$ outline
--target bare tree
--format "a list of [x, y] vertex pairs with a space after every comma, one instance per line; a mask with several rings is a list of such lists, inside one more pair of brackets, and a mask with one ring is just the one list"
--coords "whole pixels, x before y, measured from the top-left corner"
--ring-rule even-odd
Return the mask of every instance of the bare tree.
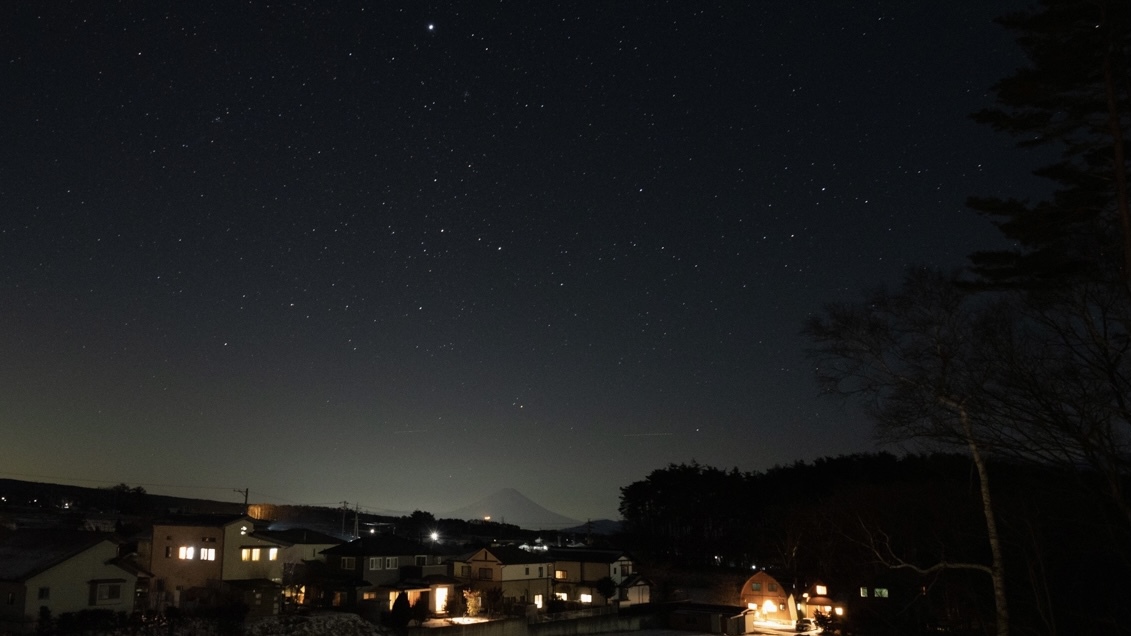
[[[861, 304], [832, 304], [806, 324], [805, 332], [815, 345], [810, 354], [818, 362], [817, 376], [824, 389], [859, 399], [877, 423], [880, 439], [899, 441], [916, 440], [962, 447], [969, 453], [977, 474], [992, 563], [978, 567], [991, 577], [996, 613], [996, 634], [1009, 635], [1009, 619], [1003, 551], [995, 517], [985, 454], [981, 441], [996, 436], [985, 433], [1003, 425], [988, 405], [982, 387], [999, 382], [1000, 367], [983, 344], [1010, 323], [990, 296], [969, 293], [956, 284], [956, 277], [920, 268], [909, 273], [901, 290], [894, 294], [880, 289]], [[928, 571], [944, 566], [938, 564], [922, 568]], [[901, 568], [910, 564], [892, 561]]]

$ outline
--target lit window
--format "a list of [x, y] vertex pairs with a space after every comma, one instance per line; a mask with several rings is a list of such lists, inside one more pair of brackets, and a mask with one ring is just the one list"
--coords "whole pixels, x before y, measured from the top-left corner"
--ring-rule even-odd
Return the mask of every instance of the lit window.
[[564, 601], [568, 601], [568, 594], [563, 592], [559, 592], [554, 594], [555, 598], [558, 600]]
[[377, 598], [377, 592], [373, 591], [367, 591], [363, 593], [362, 598], [367, 601], [376, 600]]
[[268, 560], [272, 561], [277, 560], [278, 556], [278, 548], [270, 548], [268, 552]]
[[536, 594], [534, 597], [534, 603], [537, 608], [541, 609], [543, 606], [543, 594]]
[[827, 587], [823, 585], [816, 585], [815, 588], [816, 595], [821, 596], [827, 596]]
[[554, 578], [558, 580], [564, 580], [569, 576], [565, 570], [555, 570], [554, 574]]
[[193, 560], [195, 553], [195, 549], [191, 546], [181, 546], [178, 550], [178, 557], [183, 560]]
[[216, 548], [201, 548], [199, 556], [200, 560], [211, 561], [215, 561], [216, 557]]
[[591, 603], [592, 601], [592, 595], [583, 593], [584, 594], [580, 594], [579, 600], [583, 603]]
[[398, 557], [388, 557], [385, 561], [385, 569], [398, 569]]
[[863, 587], [859, 588], [860, 597], [865, 598], [869, 596], [867, 587]]
[[887, 588], [875, 588], [874, 593], [875, 598], [888, 598], [889, 594]]
[[261, 558], [261, 552], [260, 548], [243, 548], [241, 551], [241, 561], [259, 561]]

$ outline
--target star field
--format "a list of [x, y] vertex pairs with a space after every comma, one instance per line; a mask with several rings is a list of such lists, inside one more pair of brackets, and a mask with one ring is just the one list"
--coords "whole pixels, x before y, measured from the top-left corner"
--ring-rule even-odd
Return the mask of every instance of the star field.
[[988, 104], [991, 84], [1020, 64], [1020, 54], [991, 18], [1010, 8], [964, 2], [933, 6], [878, 1], [848, 6], [824, 3], [362, 3], [200, 2], [181, 5], [14, 2], [0, 10], [3, 136], [0, 153], [0, 407], [2, 475], [163, 485], [149, 490], [208, 496], [247, 486], [253, 499], [289, 503], [357, 502], [372, 509], [445, 511], [507, 486], [574, 518], [615, 517], [620, 488], [673, 461], [749, 469], [871, 448], [869, 425], [858, 415], [818, 398], [798, 333], [803, 317], [828, 302], [897, 276], [909, 262], [961, 266], [965, 254], [996, 241], [993, 227], [961, 206], [965, 196], [1032, 189], [1027, 163], [965, 115]]

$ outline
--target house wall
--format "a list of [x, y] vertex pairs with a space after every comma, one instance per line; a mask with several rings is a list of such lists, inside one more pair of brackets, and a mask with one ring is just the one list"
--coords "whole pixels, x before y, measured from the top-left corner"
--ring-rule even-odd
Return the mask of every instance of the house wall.
[[552, 596], [552, 586], [553, 564], [549, 562], [542, 563], [529, 563], [500, 566], [501, 573], [503, 597], [529, 602], [535, 602], [537, 596], [541, 596], [543, 603], [547, 602]]
[[[764, 571], [759, 571], [747, 579], [743, 584], [740, 599], [742, 605], [757, 612], [759, 619], [770, 620], [790, 620], [790, 615], [788, 598], [784, 587], [773, 577]], [[754, 589], [756, 585], [760, 589]]]
[[[501, 565], [497, 559], [483, 548], [477, 552], [466, 562], [460, 564], [469, 566], [467, 577], [472, 581], [484, 581], [501, 582], [502, 578]], [[485, 577], [481, 574], [484, 569], [490, 570], [490, 575]]]
[[[412, 566], [415, 562], [413, 555], [371, 555], [373, 556], [360, 557], [362, 561], [362, 578], [376, 586], [391, 586], [400, 580], [400, 569], [404, 566]], [[396, 559], [391, 568], [387, 567], [389, 558]], [[370, 562], [376, 558], [376, 563]]]
[[636, 585], [622, 589], [623, 597], [620, 602], [621, 607], [633, 605], [650, 603], [650, 587], [646, 585]]
[[281, 546], [281, 559], [285, 563], [299, 563], [303, 561], [326, 561], [325, 556], [321, 554], [322, 551], [340, 545], [335, 543], [333, 544], [296, 544], [284, 547]]
[[26, 589], [23, 584], [15, 582], [0, 581], [0, 633], [18, 633], [32, 630], [34, 625], [25, 613], [25, 605]]
[[611, 565], [611, 570], [608, 575], [612, 578], [615, 583], [619, 585], [621, 583], [633, 573], [632, 561], [626, 557], [621, 557]]
[[[220, 527], [163, 525], [154, 524], [149, 570], [153, 574], [154, 593], [150, 596], [158, 605], [175, 604], [178, 599], [177, 591], [207, 586], [209, 581], [220, 580], [225, 535]], [[211, 561], [200, 559], [201, 548], [216, 549], [216, 559]], [[193, 547], [193, 560], [178, 558], [181, 547]]]
[[[250, 528], [250, 524], [233, 523], [224, 528], [224, 539], [221, 578], [226, 581], [236, 580], [267, 579], [281, 584], [283, 575], [283, 560], [281, 556], [282, 545], [245, 533], [244, 526]], [[251, 549], [259, 548], [259, 560], [244, 561], [242, 557], [244, 548]], [[271, 550], [275, 550], [273, 560]]]
[[607, 563], [595, 563], [587, 562], [582, 564], [582, 581], [593, 582], [605, 577], [611, 577], [611, 566]]
[[[34, 620], [38, 615], [39, 607], [47, 607], [55, 618], [63, 613], [75, 612], [87, 609], [105, 609], [117, 612], [132, 613], [137, 576], [107, 562], [117, 557], [117, 546], [109, 541], [104, 541], [53, 567], [30, 578], [26, 582], [24, 613]], [[100, 600], [94, 594], [95, 581], [104, 581], [106, 585], [117, 585], [117, 597]], [[44, 600], [38, 598], [39, 588], [49, 588], [49, 598]]]
[[[581, 581], [581, 563], [574, 561], [556, 561], [553, 565], [554, 572], [553, 576], [555, 580], [562, 582], [567, 582], [576, 583]], [[558, 576], [557, 572], [565, 572], [564, 578]]]

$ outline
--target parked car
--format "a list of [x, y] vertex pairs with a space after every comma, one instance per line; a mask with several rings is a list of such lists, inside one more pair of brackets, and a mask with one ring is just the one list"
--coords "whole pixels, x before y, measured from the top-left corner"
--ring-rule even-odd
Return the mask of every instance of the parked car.
[[818, 630], [818, 626], [814, 618], [806, 617], [805, 618], [801, 618], [796, 621], [796, 631], [801, 632], [809, 632]]

